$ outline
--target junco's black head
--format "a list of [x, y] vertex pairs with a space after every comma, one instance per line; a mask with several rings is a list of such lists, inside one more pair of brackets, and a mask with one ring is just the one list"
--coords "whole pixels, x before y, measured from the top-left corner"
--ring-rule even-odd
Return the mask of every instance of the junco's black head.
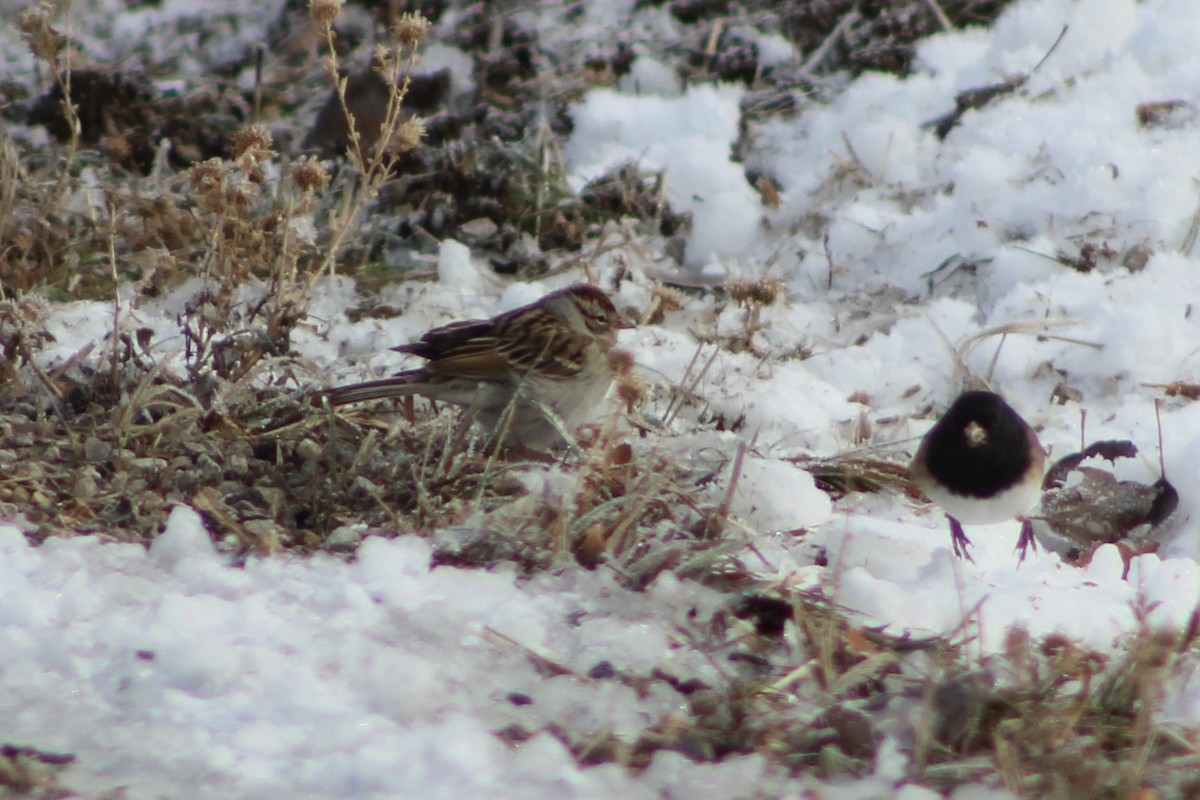
[[[942, 417], [923, 438], [910, 469], [913, 478], [929, 499], [943, 508], [950, 519], [954, 551], [966, 553], [967, 540], [959, 523], [982, 524], [999, 522], [1019, 517], [1037, 502], [1045, 466], [1045, 453], [1032, 429], [1019, 414], [998, 395], [985, 391], [967, 391], [960, 395]], [[1032, 533], [1023, 529], [1021, 550], [1032, 540]]]
[[922, 466], [929, 479], [955, 495], [983, 499], [994, 497], [1017, 484], [1033, 479], [1040, 483], [1044, 468], [1045, 455], [1034, 432], [1021, 416], [997, 394], [985, 391], [968, 391], [961, 394], [925, 437], [918, 452], [914, 473]]

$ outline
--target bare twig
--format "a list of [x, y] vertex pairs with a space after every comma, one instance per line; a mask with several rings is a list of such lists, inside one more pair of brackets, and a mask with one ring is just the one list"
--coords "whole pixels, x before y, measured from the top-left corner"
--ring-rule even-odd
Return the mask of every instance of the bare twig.
[[797, 77], [802, 80], [809, 79], [824, 60], [832, 49], [845, 34], [847, 30], [862, 17], [857, 10], [852, 10], [843, 16], [835, 26], [799, 69]]
[[939, 25], [943, 31], [948, 31], [953, 30], [954, 26], [942, 8], [937, 0], [924, 0], [937, 20]]
[[1069, 29], [1069, 25], [1064, 25], [1060, 31], [1059, 35], [1036, 65], [1030, 70], [1030, 74], [1036, 72], [1048, 59], [1053, 53], [1064, 39]]
[[1154, 405], [1156, 421], [1158, 444], [1160, 467], [1160, 476], [1165, 478], [1165, 462], [1161, 414], [1162, 398], [1155, 397]]
[[[1196, 210], [1193, 214], [1183, 240], [1180, 246], [1180, 252], [1185, 255], [1190, 255], [1193, 248], [1200, 233], [1200, 203], [1198, 203]], [[1200, 182], [1193, 178], [1193, 184], [1200, 187]]]

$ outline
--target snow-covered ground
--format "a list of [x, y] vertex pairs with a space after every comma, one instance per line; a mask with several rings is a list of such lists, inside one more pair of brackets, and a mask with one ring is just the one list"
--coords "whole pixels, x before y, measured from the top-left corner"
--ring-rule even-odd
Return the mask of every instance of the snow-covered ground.
[[[1105, 547], [1081, 570], [1043, 552], [1017, 566], [1017, 522], [971, 528], [975, 563], [954, 560], [943, 516], [898, 496], [851, 498], [834, 506], [787, 457], [852, 450], [902, 457], [933, 420], [913, 415], [948, 403], [962, 384], [961, 362], [1003, 392], [1037, 429], [1052, 458], [1078, 449], [1083, 408], [1089, 439], [1131, 439], [1145, 457], [1122, 465], [1122, 477], [1149, 483], [1159, 477], [1153, 384], [1200, 383], [1200, 257], [1192, 247], [1200, 206], [1200, 5], [1190, 0], [1024, 0], [989, 29], [949, 32], [922, 43], [912, 76], [863, 75], [830, 105], [749, 126], [745, 165], [732, 161], [742, 90], [733, 86], [678, 86], [657, 62], [634, 63], [641, 80], [593, 91], [576, 106], [564, 156], [578, 185], [623, 160], [666, 171], [669, 200], [695, 216], [686, 255], [688, 280], [775, 277], [787, 296], [767, 309], [746, 353], [720, 352], [696, 390], [712, 412], [746, 420], [740, 434], [696, 433], [697, 408], [686, 409], [657, 440], [672, 453], [754, 440], [734, 506], [755, 552], [743, 562], [763, 579], [824, 590], [865, 621], [925, 635], [973, 630], [981, 654], [999, 651], [1009, 626], [1022, 624], [1036, 636], [1057, 631], [1100, 651], [1115, 651], [1142, 623], [1179, 628], [1200, 602], [1200, 405], [1170, 397], [1162, 405], [1163, 460], [1181, 499], [1157, 553], [1136, 558], [1126, 581], [1115, 547]], [[642, 773], [611, 765], [584, 768], [547, 732], [513, 745], [495, 735], [506, 728], [592, 730], [629, 742], [678, 711], [679, 697], [659, 682], [640, 695], [623, 682], [588, 676], [602, 661], [626, 676], [664, 672], [718, 686], [725, 676], [687, 641], [729, 598], [665, 574], [645, 594], [626, 591], [608, 572], [570, 568], [524, 581], [508, 570], [429, 569], [430, 545], [414, 535], [367, 539], [351, 563], [331, 556], [262, 558], [235, 569], [216, 554], [194, 511], [176, 507], [150, 551], [88, 538], [54, 538], [32, 549], [15, 526], [0, 531], [0, 740], [78, 756], [63, 782], [86, 796], [124, 787], [120, 797], [710, 798], [807, 796], [817, 780], [793, 780], [755, 755], [704, 766], [662, 751]], [[434, 282], [400, 318], [347, 321], [350, 283], [331, 281], [311, 311], [322, 329], [295, 341], [302, 355], [328, 371], [329, 383], [401, 363], [387, 348], [449, 319], [498, 313], [559, 284], [504, 286], [494, 277], [463, 293], [463, 276], [488, 269], [447, 244]], [[697, 297], [662, 321], [621, 335], [651, 388], [650, 419], [666, 407], [652, 387], [678, 384], [696, 352], [698, 334], [734, 334], [744, 328], [744, 310]], [[883, 743], [874, 776], [819, 788], [829, 798], [937, 796], [904, 781], [906, 756], [895, 742]], [[649, 304], [648, 278], [672, 269], [650, 249], [607, 249], [595, 264], [604, 276], [621, 263], [633, 275], [616, 296], [620, 308], [639, 312]], [[59, 359], [110, 328], [108, 306], [66, 308], [51, 325]], [[942, 141], [926, 123], [952, 110], [958, 92], [1022, 76], [1016, 91], [964, 117]], [[1171, 687], [1170, 718], [1200, 728], [1200, 679], [1180, 675]], [[580, 25], [649, 23], [662, 11], [594, 1]], [[126, 315], [170, 343], [171, 314], [148, 303]], [[779, 205], [768, 208], [744, 178], [747, 164], [782, 187]], [[1171, 115], [1142, 124], [1139, 105], [1179, 100]], [[1100, 254], [1090, 271], [1064, 266], [1086, 243]], [[523, 24], [551, 27], [559, 10], [521, 16]], [[1015, 323], [1024, 330], [972, 340], [980, 331]], [[981, 788], [959, 790], [955, 798], [1010, 796]], [[127, 19], [111, 29], [115, 49], [134, 23]], [[566, 668], [549, 677], [529, 652]], [[773, 58], [803, 60], [774, 40]], [[828, 567], [813, 565], [814, 545], [829, 552]], [[852, 439], [866, 417], [872, 433], [865, 443]], [[1060, 383], [1079, 399], [1052, 401]], [[780, 659], [804, 657], [789, 640]], [[954, 258], [970, 269], [934, 271]]]

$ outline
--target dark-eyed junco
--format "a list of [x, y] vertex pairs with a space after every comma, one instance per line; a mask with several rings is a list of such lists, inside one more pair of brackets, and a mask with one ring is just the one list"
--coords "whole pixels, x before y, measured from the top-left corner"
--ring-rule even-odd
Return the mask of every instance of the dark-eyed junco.
[[[945, 511], [949, 521], [954, 555], [971, 559], [968, 549], [970, 541], [963, 531], [962, 524], [990, 524], [1021, 517], [1039, 500], [1045, 467], [1046, 454], [1033, 430], [1025, 420], [996, 393], [972, 390], [962, 393], [923, 439], [910, 467], [911, 476], [929, 499]], [[1018, 549], [1023, 560], [1028, 545], [1034, 544], [1032, 526], [1024, 519]]]

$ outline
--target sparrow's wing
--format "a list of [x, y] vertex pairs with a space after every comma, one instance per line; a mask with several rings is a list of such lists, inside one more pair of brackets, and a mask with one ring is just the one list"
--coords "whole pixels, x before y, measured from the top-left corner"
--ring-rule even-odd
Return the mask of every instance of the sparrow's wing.
[[577, 332], [551, 313], [540, 309], [531, 312], [513, 316], [500, 320], [497, 350], [508, 363], [512, 371], [522, 375], [535, 371], [541, 377], [553, 379], [569, 379], [580, 373], [584, 367], [587, 347], [594, 341], [591, 336]]
[[428, 360], [424, 369], [430, 376], [455, 377], [479, 380], [501, 380], [509, 376], [509, 368], [505, 360], [498, 355], [495, 320], [472, 320], [453, 323], [430, 330], [415, 342], [393, 348], [394, 350], [419, 356]]
[[472, 342], [489, 339], [494, 331], [494, 320], [466, 320], [452, 323], [429, 330], [417, 341], [392, 348], [394, 351], [416, 355], [429, 360], [433, 360], [464, 347], [475, 346]]
[[546, 377], [563, 378], [571, 377], [580, 371], [586, 338], [574, 333], [555, 317], [544, 310], [525, 307], [490, 320], [452, 323], [429, 331], [418, 341], [394, 349], [429, 359], [424, 369], [432, 376], [487, 380], [514, 380], [534, 369]]

